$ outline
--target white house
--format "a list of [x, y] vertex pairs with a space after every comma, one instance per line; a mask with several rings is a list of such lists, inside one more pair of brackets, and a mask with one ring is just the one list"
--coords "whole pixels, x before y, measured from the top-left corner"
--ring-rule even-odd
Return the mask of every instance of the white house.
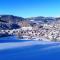
[[30, 26], [28, 27], [21, 27], [22, 30], [32, 30], [32, 27]]

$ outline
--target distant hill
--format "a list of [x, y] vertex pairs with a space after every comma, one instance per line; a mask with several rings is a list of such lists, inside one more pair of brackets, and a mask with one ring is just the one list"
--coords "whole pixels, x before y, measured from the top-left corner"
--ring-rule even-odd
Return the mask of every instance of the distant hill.
[[20, 26], [18, 24], [20, 21], [25, 20], [24, 18], [16, 16], [10, 15], [0, 15], [0, 29], [13, 29], [20, 28]]
[[[38, 23], [39, 21], [39, 25], [41, 23], [49, 23], [49, 24], [53, 22], [54, 22], [58, 23], [56, 21], [60, 22], [58, 21], [60, 21], [60, 17], [56, 18], [52, 17], [45, 17], [41, 16], [35, 17], [25, 18], [16, 16], [10, 15], [0, 15], [0, 30], [3, 29], [16, 29], [22, 27], [20, 25], [22, 20], [23, 21], [26, 23], [27, 21], [27, 26], [29, 23], [32, 27], [32, 24]], [[24, 25], [26, 25], [25, 23]]]
[[20, 21], [24, 20], [24, 18], [16, 16], [10, 15], [0, 15], [0, 19], [4, 21], [7, 21], [9, 24], [9, 22], [16, 23]]
[[56, 21], [57, 18], [51, 17], [47, 17], [40, 16], [36, 17], [26, 18], [28, 20], [40, 21], [44, 22], [45, 23], [53, 21]]

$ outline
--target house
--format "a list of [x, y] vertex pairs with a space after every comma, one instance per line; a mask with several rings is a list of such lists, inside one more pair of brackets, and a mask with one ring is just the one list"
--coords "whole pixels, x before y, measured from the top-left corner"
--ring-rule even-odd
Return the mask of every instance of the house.
[[32, 27], [30, 26], [26, 27], [21, 27], [22, 30], [32, 30]]

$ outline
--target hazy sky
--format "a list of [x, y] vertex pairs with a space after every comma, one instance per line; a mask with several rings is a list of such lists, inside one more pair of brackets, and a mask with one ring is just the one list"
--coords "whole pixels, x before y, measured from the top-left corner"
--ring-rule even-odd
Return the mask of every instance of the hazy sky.
[[26, 17], [39, 16], [60, 16], [60, 0], [0, 0], [0, 15], [3, 14], [7, 14], [19, 16]]

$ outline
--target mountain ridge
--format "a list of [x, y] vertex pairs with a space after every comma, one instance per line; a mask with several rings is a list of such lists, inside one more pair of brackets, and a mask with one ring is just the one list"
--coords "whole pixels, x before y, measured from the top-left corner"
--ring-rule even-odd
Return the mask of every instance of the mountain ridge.
[[[59, 20], [60, 20], [60, 17], [45, 17], [41, 16], [28, 18], [21, 17], [12, 15], [0, 15], [0, 29], [16, 29], [22, 27], [20, 25], [22, 20], [24, 23], [24, 21], [28, 23], [31, 22], [29, 23], [33, 23], [31, 21], [35, 22], [36, 23], [41, 22], [42, 23], [46, 23], [51, 24], [49, 23], [55, 22]], [[13, 27], [12, 28], [12, 26], [13, 26]]]

